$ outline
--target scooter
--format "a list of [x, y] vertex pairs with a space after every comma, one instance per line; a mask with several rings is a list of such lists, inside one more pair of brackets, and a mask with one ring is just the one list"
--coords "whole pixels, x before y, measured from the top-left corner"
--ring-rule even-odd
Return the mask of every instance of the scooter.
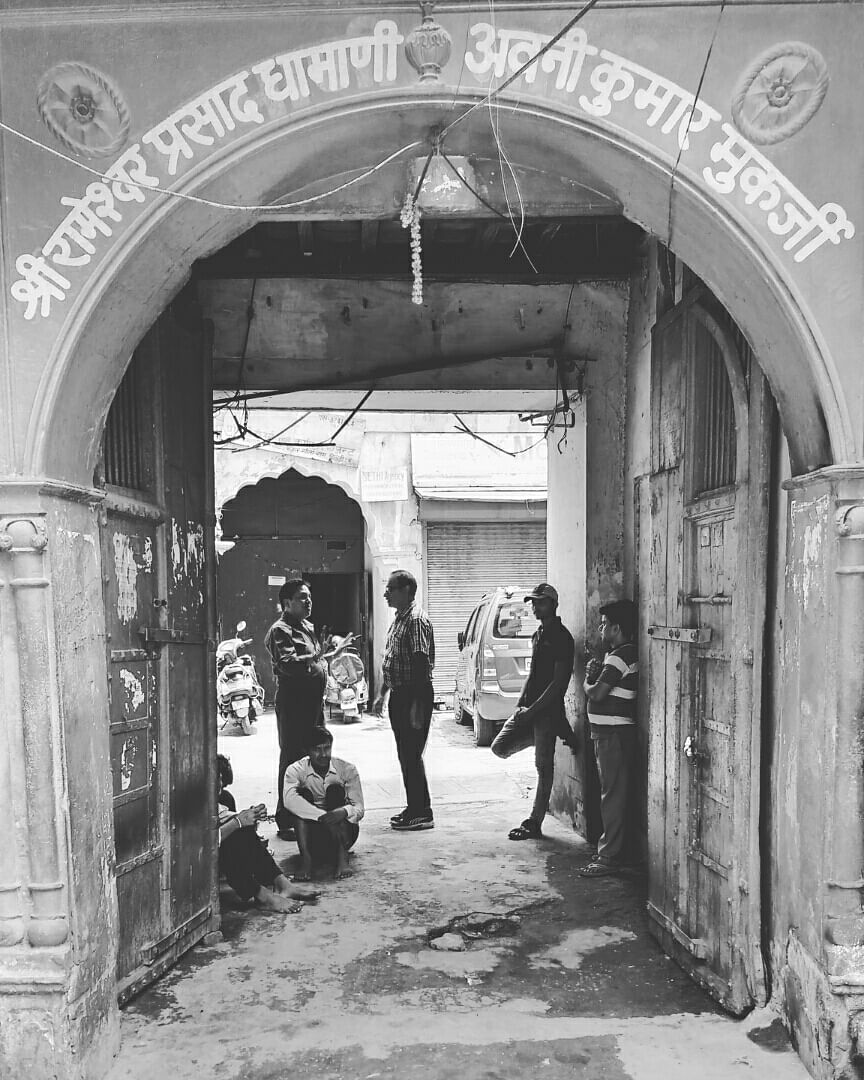
[[325, 702], [329, 705], [331, 716], [334, 708], [340, 710], [344, 724], [359, 722], [361, 709], [368, 703], [368, 687], [365, 677], [365, 669], [359, 654], [355, 649], [346, 648], [329, 660], [329, 670], [325, 693]]
[[236, 627], [237, 637], [221, 641], [217, 647], [217, 700], [221, 731], [225, 732], [232, 727], [237, 728], [244, 735], [254, 734], [253, 724], [263, 710], [264, 692], [258, 681], [254, 658], [239, 651], [251, 643], [252, 639], [244, 639], [239, 636], [246, 627], [245, 621], [241, 621]]

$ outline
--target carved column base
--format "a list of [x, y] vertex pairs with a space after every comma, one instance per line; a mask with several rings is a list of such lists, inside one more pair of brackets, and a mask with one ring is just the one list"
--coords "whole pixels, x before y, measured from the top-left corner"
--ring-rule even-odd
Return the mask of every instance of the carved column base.
[[32, 905], [32, 913], [27, 926], [27, 938], [33, 946], [56, 946], [62, 944], [68, 938], [68, 922], [66, 914], [62, 910], [62, 893], [64, 887], [62, 883], [31, 884], [29, 888]]
[[19, 944], [25, 936], [25, 924], [21, 909], [20, 885], [0, 885], [0, 948], [13, 946]]

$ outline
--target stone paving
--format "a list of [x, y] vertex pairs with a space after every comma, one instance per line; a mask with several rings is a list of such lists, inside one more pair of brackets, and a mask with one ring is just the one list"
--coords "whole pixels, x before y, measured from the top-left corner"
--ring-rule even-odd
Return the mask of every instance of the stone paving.
[[[333, 722], [337, 755], [356, 762], [363, 778], [368, 808], [353, 862], [354, 878], [341, 882], [323, 881], [321, 901], [295, 916], [268, 915], [240, 905], [223, 889], [223, 942], [193, 949], [168, 976], [124, 1010], [123, 1045], [110, 1080], [152, 1080], [153, 1076], [250, 1080], [303, 1076], [309, 1080], [505, 1080], [536, 1076], [549, 1080], [720, 1080], [741, 1077], [807, 1080], [775, 1014], [765, 1008], [738, 1022], [725, 1016], [658, 948], [647, 932], [641, 877], [584, 880], [574, 871], [589, 858], [586, 845], [569, 828], [549, 819], [544, 841], [513, 844], [505, 834], [526, 815], [534, 777], [530, 753], [503, 763], [473, 745], [469, 732], [456, 726], [450, 714], [437, 714], [426, 758], [436, 810], [436, 829], [416, 834], [393, 833], [388, 815], [402, 806], [401, 785], [388, 726], [371, 718], [349, 728]], [[274, 723], [266, 714], [253, 738], [219, 739], [235, 768], [238, 806], [273, 800]], [[475, 912], [518, 915], [505, 936], [467, 937], [464, 951], [444, 952], [431, 948], [430, 931]], [[291, 872], [297, 846], [272, 838], [273, 853]]]

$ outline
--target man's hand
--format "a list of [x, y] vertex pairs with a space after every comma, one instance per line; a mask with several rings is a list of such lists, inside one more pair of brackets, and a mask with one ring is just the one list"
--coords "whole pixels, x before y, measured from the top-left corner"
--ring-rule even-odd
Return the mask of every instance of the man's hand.
[[529, 708], [525, 706], [518, 706], [513, 715], [513, 719], [529, 719]]
[[334, 825], [342, 821], [347, 820], [348, 812], [347, 807], [342, 807], [326, 812], [317, 819], [318, 823], [327, 826]]
[[383, 714], [385, 695], [381, 692], [375, 699], [371, 707], [370, 712], [377, 717], [382, 717]]
[[266, 821], [268, 816], [266, 805], [262, 803], [251, 808], [256, 813], [256, 820], [261, 821]]
[[600, 660], [595, 657], [591, 657], [586, 664], [586, 680], [590, 683], [595, 683], [601, 671], [603, 666]]
[[258, 820], [257, 808], [251, 807], [240, 812], [236, 815], [236, 819], [241, 827], [254, 827]]

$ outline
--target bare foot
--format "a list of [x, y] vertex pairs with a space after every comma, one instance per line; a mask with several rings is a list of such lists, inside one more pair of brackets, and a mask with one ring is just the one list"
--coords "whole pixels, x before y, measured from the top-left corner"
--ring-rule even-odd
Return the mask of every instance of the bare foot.
[[301, 884], [295, 885], [290, 882], [285, 875], [281, 875], [274, 880], [274, 890], [278, 895], [308, 902], [314, 902], [320, 894], [320, 890], [310, 885], [305, 885]]
[[334, 876], [335, 880], [347, 879], [353, 876], [353, 872], [347, 863], [343, 865], [339, 864], [335, 867]]
[[284, 896], [278, 894], [268, 889], [262, 887], [257, 894], [257, 899], [261, 907], [266, 910], [287, 914], [295, 914], [302, 910], [303, 905]]
[[300, 868], [292, 877], [292, 881], [296, 883], [302, 883], [311, 881], [311, 869]]

